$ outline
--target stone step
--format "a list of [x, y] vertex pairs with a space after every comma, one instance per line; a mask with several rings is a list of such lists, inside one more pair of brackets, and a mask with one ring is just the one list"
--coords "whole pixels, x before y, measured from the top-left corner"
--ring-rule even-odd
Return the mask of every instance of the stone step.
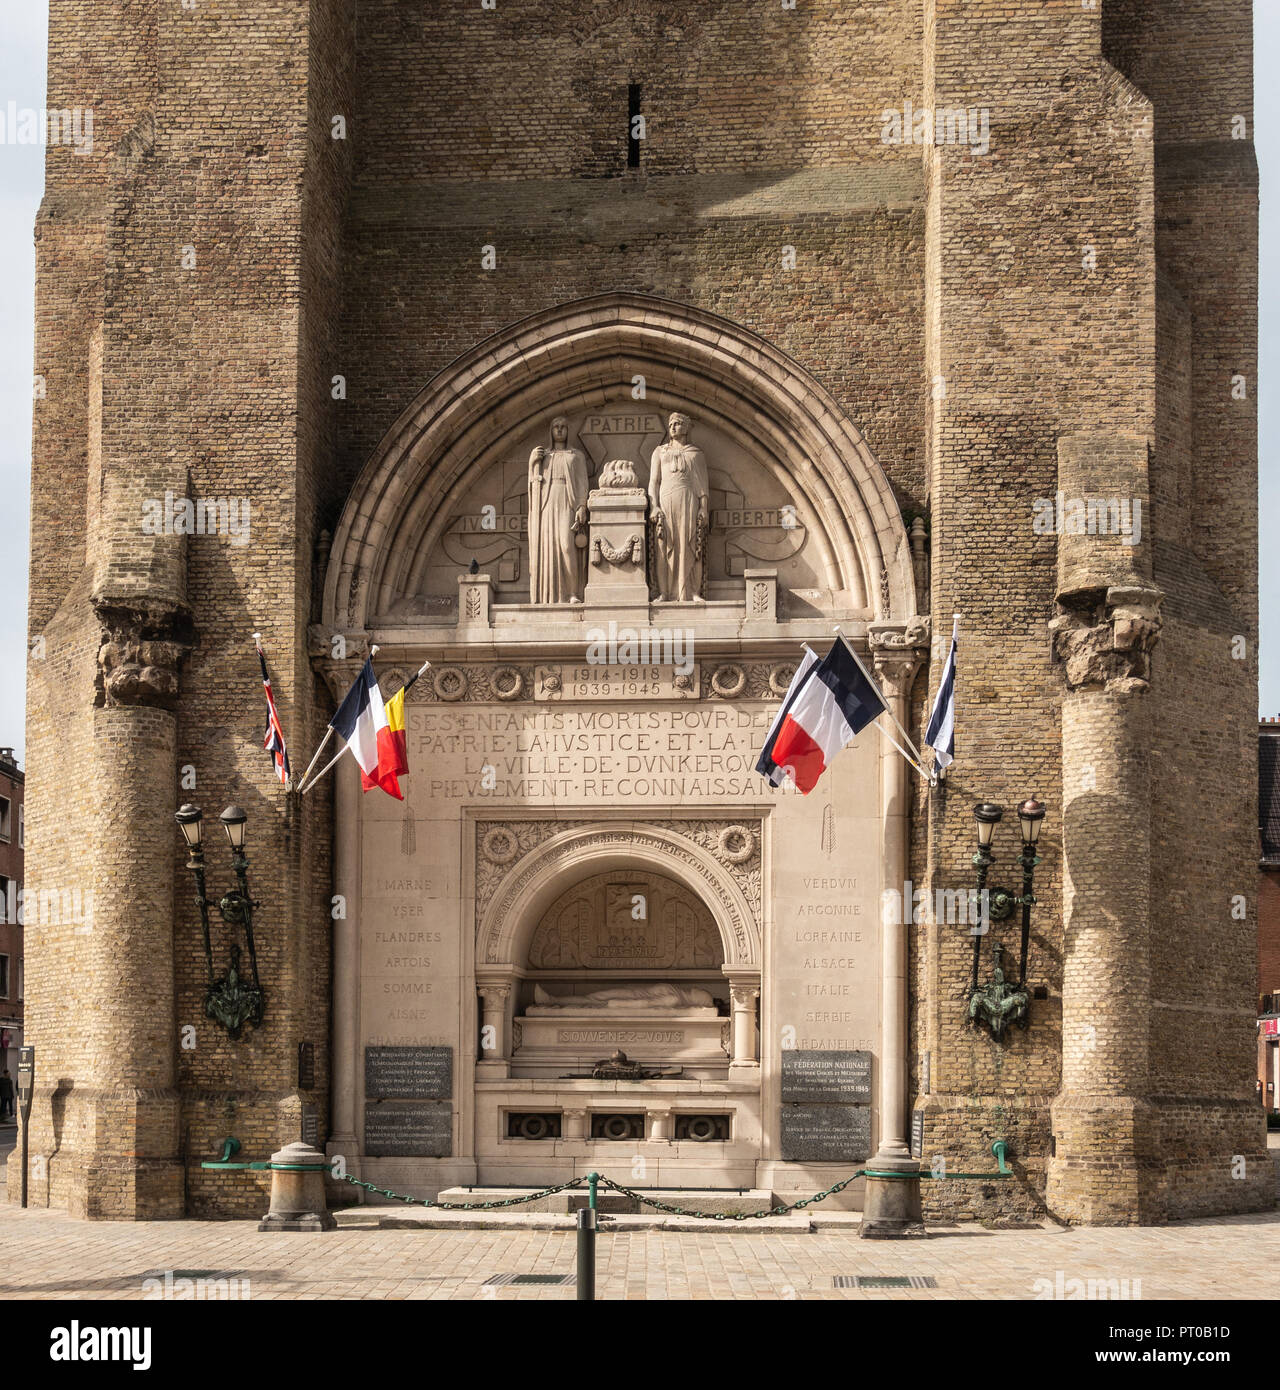
[[[511, 1210], [496, 1212], [458, 1212], [424, 1208], [362, 1206], [335, 1213], [339, 1229], [420, 1230], [528, 1230], [572, 1233], [576, 1228], [576, 1216], [563, 1213]], [[601, 1213], [599, 1230], [604, 1234], [651, 1230], [682, 1232], [755, 1233], [805, 1233], [816, 1230], [845, 1231], [856, 1235], [860, 1221], [859, 1213], [837, 1212], [824, 1217], [810, 1216], [807, 1210], [784, 1216], [737, 1221], [680, 1217], [659, 1213], [644, 1215], [615, 1215]]]
[[[778, 1204], [779, 1199], [768, 1189], [736, 1190], [647, 1189], [637, 1186], [635, 1190], [671, 1206], [712, 1213], [733, 1213], [766, 1210]], [[450, 1204], [501, 1201], [540, 1190], [534, 1187], [481, 1188], [456, 1187], [439, 1192], [438, 1201]], [[574, 1213], [588, 1204], [588, 1194], [584, 1186], [567, 1190], [521, 1204], [520, 1210], [547, 1213]], [[601, 1186], [598, 1195], [598, 1210], [611, 1214], [671, 1215], [639, 1204], [636, 1200]]]

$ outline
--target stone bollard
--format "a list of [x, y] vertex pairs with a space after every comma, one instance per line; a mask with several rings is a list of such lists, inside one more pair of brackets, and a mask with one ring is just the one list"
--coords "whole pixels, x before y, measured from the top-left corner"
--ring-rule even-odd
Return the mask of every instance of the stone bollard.
[[335, 1229], [336, 1221], [332, 1214], [328, 1212], [324, 1189], [324, 1177], [327, 1167], [325, 1155], [304, 1142], [294, 1142], [272, 1155], [270, 1209], [259, 1224], [258, 1231], [317, 1231]]

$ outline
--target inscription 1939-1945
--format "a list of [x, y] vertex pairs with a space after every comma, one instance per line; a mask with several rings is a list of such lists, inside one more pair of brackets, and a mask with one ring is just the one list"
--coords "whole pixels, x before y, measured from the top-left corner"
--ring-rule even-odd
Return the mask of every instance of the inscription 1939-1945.
[[452, 1048], [447, 1046], [366, 1046], [365, 1051], [365, 1093], [367, 1098], [388, 1098], [422, 1100], [447, 1100], [452, 1098]]
[[871, 1053], [867, 1051], [830, 1051], [789, 1049], [782, 1052], [781, 1085], [781, 1098], [784, 1103], [816, 1103], [869, 1104], [871, 1100]]

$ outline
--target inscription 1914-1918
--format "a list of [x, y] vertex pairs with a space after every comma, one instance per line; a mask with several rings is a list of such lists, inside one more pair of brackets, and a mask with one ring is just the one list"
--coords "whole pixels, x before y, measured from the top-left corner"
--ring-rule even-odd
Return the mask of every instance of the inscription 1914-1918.
[[388, 1098], [422, 1100], [447, 1100], [452, 1098], [452, 1048], [447, 1046], [366, 1046], [365, 1051], [365, 1093], [367, 1098]]

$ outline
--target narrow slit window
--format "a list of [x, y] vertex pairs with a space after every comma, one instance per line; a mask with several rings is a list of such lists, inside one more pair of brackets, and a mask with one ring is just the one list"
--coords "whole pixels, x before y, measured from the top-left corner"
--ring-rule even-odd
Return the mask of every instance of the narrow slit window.
[[640, 159], [641, 141], [644, 137], [645, 122], [641, 110], [641, 86], [634, 83], [628, 85], [628, 129], [627, 168], [640, 168]]

